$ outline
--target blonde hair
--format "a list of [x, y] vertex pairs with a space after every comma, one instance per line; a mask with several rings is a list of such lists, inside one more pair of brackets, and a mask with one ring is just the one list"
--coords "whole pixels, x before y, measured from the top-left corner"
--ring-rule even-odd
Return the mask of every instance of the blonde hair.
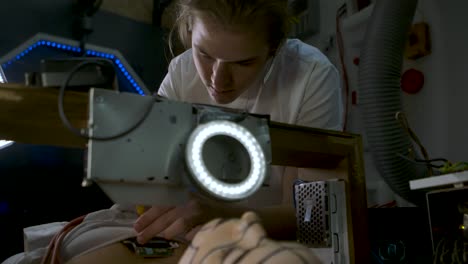
[[289, 32], [289, 24], [288, 0], [178, 0], [177, 5], [177, 16], [174, 27], [171, 31], [169, 39], [169, 47], [173, 56], [174, 38], [173, 34], [176, 30], [178, 34], [178, 41], [182, 44], [185, 49], [190, 48], [191, 44], [191, 29], [194, 18], [201, 15], [206, 16], [207, 15], [226, 27], [233, 26], [251, 26], [253, 21], [258, 21], [263, 23], [262, 25], [266, 27], [264, 32], [268, 32], [267, 39], [272, 53], [276, 52], [286, 38]]

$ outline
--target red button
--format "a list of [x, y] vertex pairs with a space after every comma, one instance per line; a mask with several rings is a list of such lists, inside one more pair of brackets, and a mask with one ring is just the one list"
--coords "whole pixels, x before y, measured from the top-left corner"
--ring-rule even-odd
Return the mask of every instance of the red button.
[[360, 61], [360, 58], [359, 57], [355, 57], [353, 60], [353, 64], [358, 65], [359, 65]]
[[419, 92], [422, 88], [424, 84], [424, 75], [421, 71], [414, 69], [407, 69], [403, 74], [401, 78], [401, 89], [405, 92], [411, 94], [415, 94]]

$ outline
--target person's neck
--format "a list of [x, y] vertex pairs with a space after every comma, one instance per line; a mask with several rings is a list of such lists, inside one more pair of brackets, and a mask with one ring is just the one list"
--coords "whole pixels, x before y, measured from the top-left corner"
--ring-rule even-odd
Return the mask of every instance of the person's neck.
[[257, 77], [241, 95], [236, 100], [240, 98], [249, 99], [253, 97], [258, 92], [261, 87], [267, 80], [268, 79], [272, 69], [274, 60], [274, 57], [270, 57], [265, 63], [261, 71], [260, 72]]
[[251, 102], [249, 102], [255, 98], [266, 81], [271, 73], [272, 67], [273, 67], [274, 57], [270, 57], [266, 62], [257, 77], [242, 94], [230, 103], [223, 105], [217, 104], [211, 97], [210, 99], [214, 105], [219, 105], [224, 107], [237, 109], [242, 110], [249, 112], [249, 106]]

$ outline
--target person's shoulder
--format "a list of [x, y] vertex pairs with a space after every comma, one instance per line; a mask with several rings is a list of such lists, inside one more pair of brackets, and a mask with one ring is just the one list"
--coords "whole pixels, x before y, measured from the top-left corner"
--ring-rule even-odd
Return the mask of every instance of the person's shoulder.
[[282, 50], [282, 54], [286, 57], [288, 61], [296, 61], [307, 64], [317, 64], [326, 67], [334, 66], [333, 65], [325, 54], [324, 54], [317, 48], [298, 39], [287, 39]]
[[195, 66], [193, 61], [192, 50], [193, 49], [188, 49], [182, 53], [172, 59], [170, 63], [170, 67], [174, 72], [174, 70], [182, 73], [194, 72], [195, 70]]

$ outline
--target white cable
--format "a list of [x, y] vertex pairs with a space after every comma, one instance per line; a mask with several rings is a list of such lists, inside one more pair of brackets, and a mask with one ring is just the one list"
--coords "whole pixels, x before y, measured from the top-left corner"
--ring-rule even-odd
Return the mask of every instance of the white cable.
[[[210, 194], [218, 198], [225, 200], [238, 200], [246, 198], [254, 193], [262, 184], [266, 176], [266, 163], [263, 151], [259, 143], [252, 133], [242, 126], [230, 121], [218, 120], [199, 125], [191, 134], [188, 141], [186, 151], [186, 158], [189, 169], [192, 174], [195, 181], [206, 191]], [[205, 164], [202, 153], [203, 146], [208, 139], [219, 135], [227, 136], [233, 138], [240, 142], [245, 148], [249, 155], [251, 163], [249, 175], [240, 183], [230, 184], [219, 180], [210, 173]]]

